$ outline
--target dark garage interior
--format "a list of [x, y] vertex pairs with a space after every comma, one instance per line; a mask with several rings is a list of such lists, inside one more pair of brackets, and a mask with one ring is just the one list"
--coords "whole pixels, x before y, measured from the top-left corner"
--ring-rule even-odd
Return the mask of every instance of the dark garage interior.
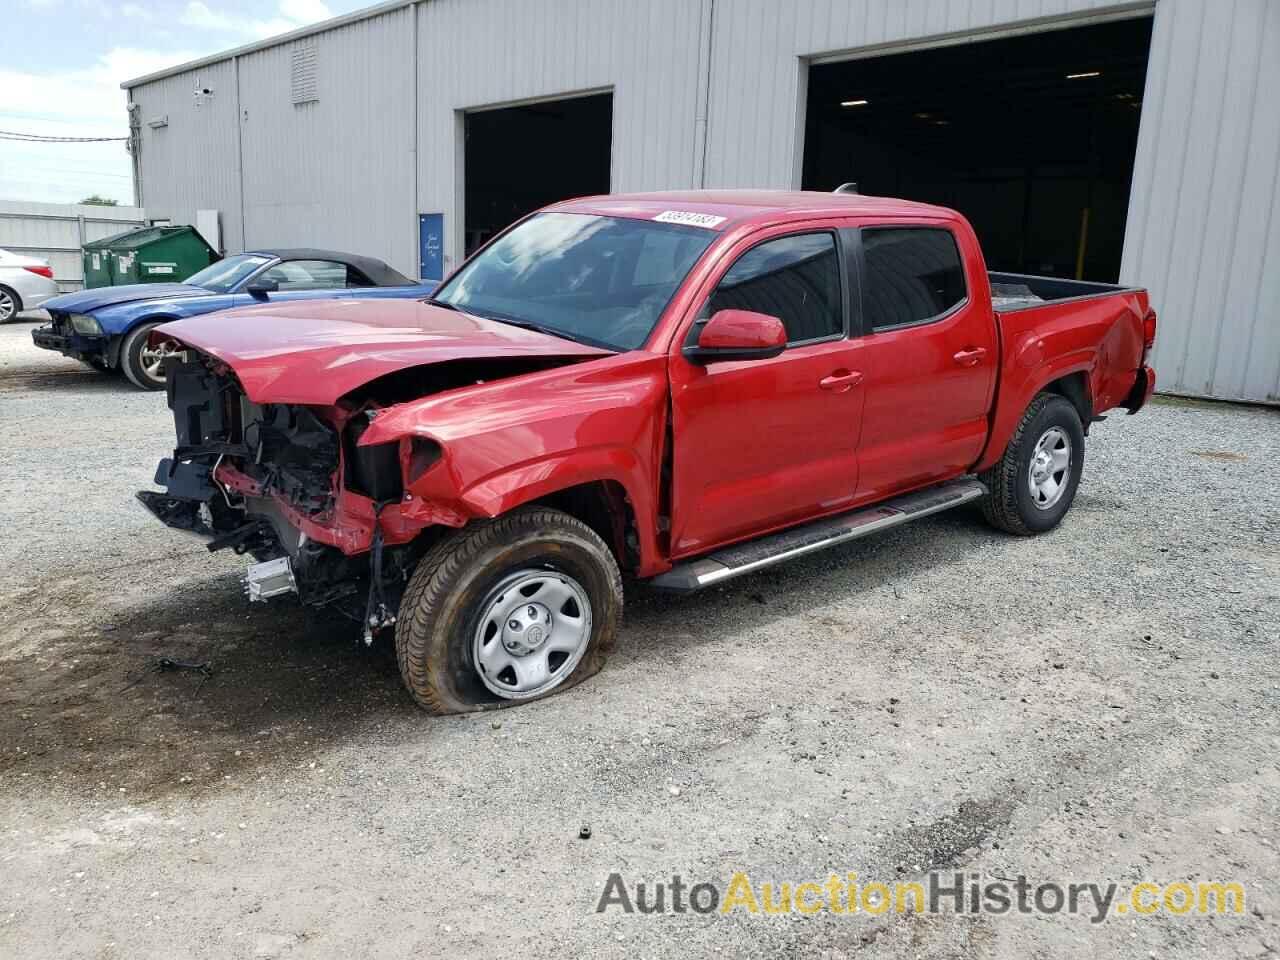
[[612, 94], [607, 93], [468, 113], [465, 117], [465, 222], [467, 255], [516, 219], [544, 205], [572, 197], [610, 192], [612, 129]]
[[805, 189], [830, 190], [845, 182], [856, 182], [859, 192], [931, 202], [958, 209], [971, 220], [983, 244], [990, 269], [1106, 281], [1118, 278], [1151, 34], [1150, 17], [813, 66], [809, 77], [803, 179]]

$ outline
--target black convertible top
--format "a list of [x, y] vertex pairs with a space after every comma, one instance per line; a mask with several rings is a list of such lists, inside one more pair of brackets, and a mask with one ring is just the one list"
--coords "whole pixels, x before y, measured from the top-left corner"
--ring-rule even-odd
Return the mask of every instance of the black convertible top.
[[336, 251], [316, 248], [290, 248], [288, 249], [260, 249], [245, 251], [246, 253], [270, 256], [285, 260], [327, 260], [345, 264], [363, 273], [375, 286], [397, 286], [414, 285], [416, 282], [404, 276], [379, 259]]

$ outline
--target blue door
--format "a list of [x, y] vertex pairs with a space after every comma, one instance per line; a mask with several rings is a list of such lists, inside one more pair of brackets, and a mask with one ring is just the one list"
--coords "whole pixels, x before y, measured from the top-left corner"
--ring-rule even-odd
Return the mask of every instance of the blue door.
[[443, 213], [438, 213], [420, 214], [420, 263], [419, 280], [440, 282], [444, 277], [443, 244]]

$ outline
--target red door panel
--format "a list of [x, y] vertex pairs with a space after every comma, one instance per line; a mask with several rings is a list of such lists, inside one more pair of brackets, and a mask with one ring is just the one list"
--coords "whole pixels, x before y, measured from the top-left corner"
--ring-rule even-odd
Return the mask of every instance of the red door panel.
[[[878, 500], [899, 491], [962, 474], [974, 464], [985, 445], [999, 349], [987, 275], [976, 237], [960, 221], [865, 225], [861, 254], [861, 292], [864, 311], [866, 395], [859, 458], [859, 501]], [[909, 321], [904, 325], [886, 325], [895, 320]]]
[[970, 305], [938, 323], [867, 335], [865, 339], [866, 395], [860, 451], [859, 499], [880, 499], [894, 492], [964, 472], [978, 457], [986, 440], [989, 397], [997, 353], [992, 324]]
[[790, 348], [774, 359], [737, 363], [715, 363], [702, 367], [672, 358], [673, 449], [672, 557], [702, 552], [715, 545], [838, 509], [852, 501], [857, 488], [859, 427], [864, 390], [856, 375], [862, 372], [864, 349], [858, 341], [842, 340]]
[[723, 259], [719, 274], [708, 278], [698, 310], [745, 309], [776, 316], [784, 322], [791, 345], [777, 357], [743, 362], [691, 363], [681, 352], [691, 319], [679, 333], [669, 361], [673, 440], [670, 550], [673, 557], [682, 557], [849, 506], [857, 492], [859, 427], [864, 394], [863, 345], [848, 338], [847, 246], [837, 238], [838, 220], [816, 220], [772, 227], [739, 240]]

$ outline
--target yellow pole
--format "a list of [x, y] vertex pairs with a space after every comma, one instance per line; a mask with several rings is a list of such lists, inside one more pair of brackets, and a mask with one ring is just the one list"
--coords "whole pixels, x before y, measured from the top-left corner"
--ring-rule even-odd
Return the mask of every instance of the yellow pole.
[[1088, 231], [1090, 215], [1090, 208], [1084, 207], [1082, 211], [1080, 234], [1075, 275], [1075, 279], [1082, 280], [1083, 276], [1084, 260], [1086, 251]]

